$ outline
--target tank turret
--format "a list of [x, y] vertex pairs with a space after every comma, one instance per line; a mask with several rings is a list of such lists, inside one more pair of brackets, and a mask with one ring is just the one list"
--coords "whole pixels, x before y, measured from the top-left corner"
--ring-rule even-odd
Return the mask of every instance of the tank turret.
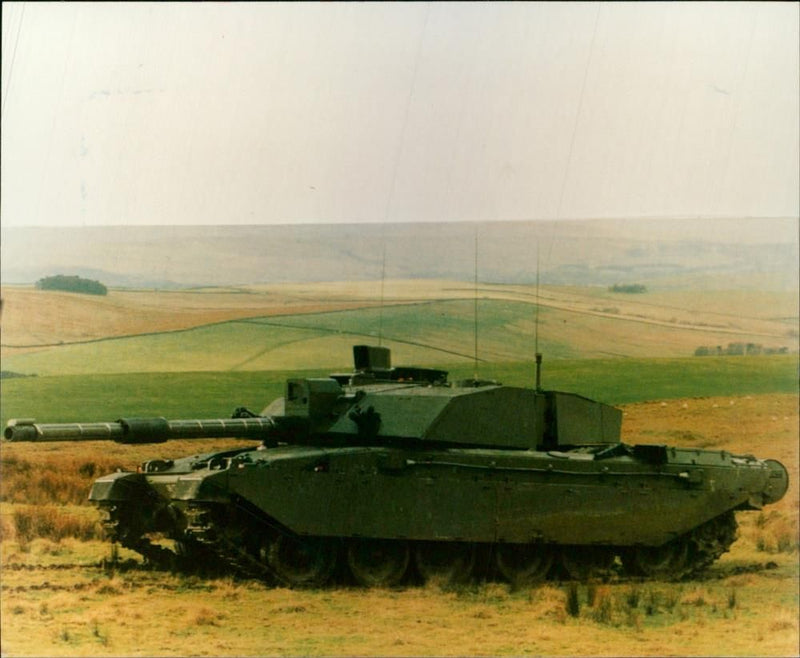
[[159, 443], [172, 439], [190, 439], [235, 437], [261, 440], [267, 444], [282, 441], [306, 444], [415, 444], [531, 450], [554, 449], [565, 446], [618, 444], [620, 440], [621, 411], [575, 394], [503, 386], [496, 382], [467, 381], [455, 386], [448, 384], [446, 370], [410, 367], [392, 368], [388, 348], [359, 345], [353, 348], [355, 373], [324, 378], [288, 379], [284, 395], [258, 415], [239, 407], [231, 418], [207, 419], [124, 418], [111, 422], [41, 424], [32, 419], [12, 419], [3, 434], [10, 441], [65, 441], [110, 440], [126, 444]]
[[[156, 443], [177, 438], [239, 437], [259, 442], [233, 450], [172, 459], [150, 459], [135, 472], [119, 472], [96, 479], [88, 497], [105, 512], [109, 539], [141, 553], [150, 561], [173, 564], [182, 555], [194, 562], [212, 558], [245, 576], [255, 576], [293, 586], [320, 585], [342, 570], [362, 585], [395, 585], [412, 572], [422, 579], [460, 580], [469, 577], [478, 562], [490, 562], [495, 573], [517, 584], [530, 583], [557, 572], [577, 578], [616, 573], [650, 577], [684, 578], [704, 569], [727, 550], [736, 538], [735, 511], [759, 509], [780, 499], [788, 489], [788, 472], [779, 462], [725, 452], [658, 445], [628, 445], [620, 442], [621, 411], [572, 393], [540, 389], [513, 387], [490, 381], [449, 382], [445, 370], [393, 366], [387, 348], [361, 345], [354, 348], [354, 371], [320, 378], [289, 378], [283, 395], [258, 414], [239, 408], [231, 419], [177, 420], [131, 418], [108, 423], [41, 424], [30, 420], [13, 421], [4, 431], [7, 441], [112, 440], [127, 443]], [[155, 534], [174, 540], [175, 552], [151, 542]]]

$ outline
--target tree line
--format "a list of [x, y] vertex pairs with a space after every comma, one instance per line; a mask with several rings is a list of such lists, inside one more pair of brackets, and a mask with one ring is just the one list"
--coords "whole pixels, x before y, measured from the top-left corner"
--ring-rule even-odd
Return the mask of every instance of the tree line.
[[638, 284], [616, 284], [612, 286], [609, 286], [608, 291], [616, 293], [627, 293], [629, 294], [644, 293], [648, 290], [645, 285], [636, 283]]
[[36, 288], [42, 290], [55, 290], [97, 295], [107, 295], [107, 287], [100, 282], [95, 280], [88, 279], [73, 275], [60, 275], [44, 277], [36, 282]]

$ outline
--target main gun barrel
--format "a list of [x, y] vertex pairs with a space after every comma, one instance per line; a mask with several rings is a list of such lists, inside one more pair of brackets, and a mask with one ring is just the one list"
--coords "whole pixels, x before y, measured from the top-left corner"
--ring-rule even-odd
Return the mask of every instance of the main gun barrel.
[[192, 419], [168, 420], [162, 417], [152, 418], [123, 418], [113, 422], [71, 423], [61, 423], [43, 424], [27, 419], [10, 421], [4, 431], [5, 439], [11, 441], [32, 441], [36, 442], [69, 441], [112, 440], [121, 443], [131, 444], [144, 443], [158, 443], [173, 439], [222, 438], [264, 438], [274, 426], [274, 421], [268, 417], [256, 417], [221, 419]]

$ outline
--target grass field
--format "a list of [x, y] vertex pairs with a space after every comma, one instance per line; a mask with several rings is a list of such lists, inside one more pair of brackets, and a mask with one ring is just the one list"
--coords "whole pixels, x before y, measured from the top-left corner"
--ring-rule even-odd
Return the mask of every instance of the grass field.
[[[351, 590], [294, 591], [223, 579], [208, 581], [140, 571], [106, 574], [99, 568], [13, 571], [7, 588], [15, 594], [3, 607], [4, 656], [247, 656], [284, 655], [384, 656], [553, 655], [644, 656], [797, 655], [797, 606], [788, 592], [781, 598], [774, 593], [793, 573], [789, 555], [769, 556], [772, 570], [756, 570], [754, 559], [741, 555], [725, 558], [708, 581], [682, 584], [578, 585], [574, 589], [579, 608], [574, 616], [568, 611], [569, 585], [551, 585], [515, 592], [500, 584], [487, 584], [445, 593], [434, 587], [371, 591]], [[69, 546], [61, 546], [62, 558], [72, 559]], [[54, 550], [39, 544], [32, 552]]]
[[[307, 368], [314, 364], [321, 368], [336, 368], [348, 363], [351, 345], [358, 343], [384, 344], [392, 348], [395, 363], [437, 364], [471, 364], [474, 359], [474, 331], [473, 302], [462, 300], [328, 313], [237, 320], [189, 329], [28, 350], [3, 356], [4, 369], [37, 375], [154, 372], [273, 370]], [[689, 330], [582, 315], [566, 320], [563, 312], [545, 308], [539, 313], [540, 335], [538, 346], [548, 359], [620, 357], [637, 358], [692, 356], [695, 347], [712, 338]], [[479, 362], [513, 362], [531, 358], [535, 319], [529, 304], [488, 299], [479, 304], [480, 329], [478, 339]], [[722, 346], [727, 346], [737, 336], [728, 336]]]
[[[112, 420], [121, 416], [162, 415], [171, 418], [190, 418], [227, 417], [239, 405], [259, 412], [273, 399], [282, 395], [286, 378], [298, 376], [326, 376], [331, 370], [321, 368], [315, 370], [222, 372], [152, 373], [48, 376], [6, 379], [2, 381], [2, 396], [0, 400], [0, 421], [4, 426], [10, 418], [35, 418], [41, 422], [69, 422], [96, 420]], [[574, 392], [611, 404], [690, 396], [697, 397], [770, 393], [796, 393], [798, 389], [798, 363], [795, 355], [781, 356], [767, 357], [722, 357], [716, 358], [551, 360], [544, 363], [542, 381], [543, 387]], [[478, 369], [480, 376], [495, 379], [507, 385], [532, 386], [535, 372], [531, 363], [481, 364]], [[451, 381], [474, 375], [474, 363], [451, 368]], [[350, 354], [350, 346], [343, 347], [335, 370], [345, 372], [353, 367], [345, 360]], [[446, 368], [448, 364], [433, 364]]]
[[[797, 295], [733, 291], [697, 294], [669, 292], [614, 296], [603, 289], [546, 288], [539, 297], [539, 350], [545, 353], [542, 386], [582, 394], [623, 408], [623, 441], [719, 449], [781, 460], [790, 471], [790, 491], [783, 500], [761, 512], [739, 514], [740, 538], [705, 577], [684, 583], [557, 583], [518, 592], [492, 581], [444, 591], [434, 586], [372, 591], [355, 589], [292, 591], [229, 578], [208, 580], [144, 570], [135, 560], [110, 571], [100, 566], [110, 550], [100, 542], [98, 516], [85, 497], [95, 477], [155, 457], [180, 456], [241, 445], [239, 440], [182, 441], [136, 446], [102, 443], [2, 444], [0, 454], [0, 653], [4, 656], [65, 655], [797, 655], [799, 638], [798, 458], [798, 354], [691, 358], [694, 347], [740, 341], [797, 347]], [[351, 345], [381, 341], [393, 349], [393, 362], [445, 368], [454, 380], [476, 374], [511, 385], [532, 386], [536, 294], [529, 286], [479, 286], [479, 362], [473, 362], [475, 290], [461, 282], [387, 282], [384, 308], [377, 308], [377, 283], [268, 286], [169, 293], [114, 291], [105, 299], [4, 288], [2, 369], [38, 376], [0, 380], [0, 423], [14, 417], [34, 417], [41, 422], [112, 420], [123, 416], [226, 417], [239, 405], [258, 411], [283, 392], [285, 378], [351, 371]]]

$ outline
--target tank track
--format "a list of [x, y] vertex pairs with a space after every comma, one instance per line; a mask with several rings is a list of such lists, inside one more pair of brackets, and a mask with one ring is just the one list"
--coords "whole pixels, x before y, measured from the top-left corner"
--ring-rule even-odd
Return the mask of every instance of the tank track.
[[[265, 557], [265, 548], [278, 531], [242, 505], [231, 507], [193, 502], [184, 510], [188, 527], [178, 544], [186, 554], [176, 553], [154, 543], [140, 532], [135, 510], [130, 506], [101, 502], [100, 507], [106, 514], [103, 524], [108, 539], [143, 556], [146, 563], [155, 567], [170, 570], [196, 568], [198, 560], [214, 562], [225, 572], [244, 579], [255, 579], [278, 585], [293, 586], [269, 566]], [[672, 564], [668, 570], [652, 577], [675, 581], [686, 580], [701, 573], [730, 549], [737, 536], [737, 525], [733, 510], [712, 519], [672, 542], [683, 551], [683, 557]], [[625, 580], [629, 577], [649, 577], [642, 573], [615, 574], [607, 570], [602, 577]], [[632, 549], [629, 547], [620, 547], [619, 554]]]
[[177, 554], [163, 547], [153, 543], [138, 530], [141, 524], [137, 522], [137, 513], [131, 504], [122, 504], [103, 501], [99, 503], [99, 508], [103, 517], [101, 521], [106, 538], [114, 545], [118, 544], [142, 555], [147, 563], [161, 569], [174, 569], [177, 565]]
[[728, 551], [736, 539], [738, 526], [733, 511], [729, 511], [712, 519], [691, 531], [688, 536], [689, 547], [687, 564], [686, 569], [680, 578], [688, 578], [704, 570]]
[[[241, 538], [245, 532], [266, 536], [270, 529], [266, 524], [248, 514], [251, 524], [263, 526], [260, 533], [253, 533], [252, 526], [221, 524], [217, 521], [221, 511], [213, 504], [206, 505], [194, 502], [184, 512], [188, 520], [187, 533], [194, 540], [215, 556], [218, 561], [227, 567], [230, 572], [242, 578], [263, 580], [268, 582], [289, 585], [280, 576], [272, 570], [266, 562], [255, 555], [253, 550], [248, 551]], [[244, 508], [237, 508], [237, 511], [242, 512]]]
[[[101, 521], [106, 539], [111, 542], [113, 547], [121, 546], [137, 553], [143, 557], [146, 565], [165, 570], [183, 570], [188, 571], [202, 567], [222, 566], [224, 571], [246, 578], [280, 582], [280, 578], [270, 570], [268, 566], [249, 553], [231, 536], [224, 526], [214, 521], [219, 511], [212, 505], [205, 506], [194, 504], [186, 510], [188, 525], [187, 533], [177, 542], [177, 552], [154, 543], [142, 532], [143, 521], [138, 510], [130, 503], [124, 503], [103, 501], [98, 504], [102, 516]], [[199, 566], [198, 559], [206, 563]], [[112, 553], [116, 554], [116, 549], [112, 547]]]

